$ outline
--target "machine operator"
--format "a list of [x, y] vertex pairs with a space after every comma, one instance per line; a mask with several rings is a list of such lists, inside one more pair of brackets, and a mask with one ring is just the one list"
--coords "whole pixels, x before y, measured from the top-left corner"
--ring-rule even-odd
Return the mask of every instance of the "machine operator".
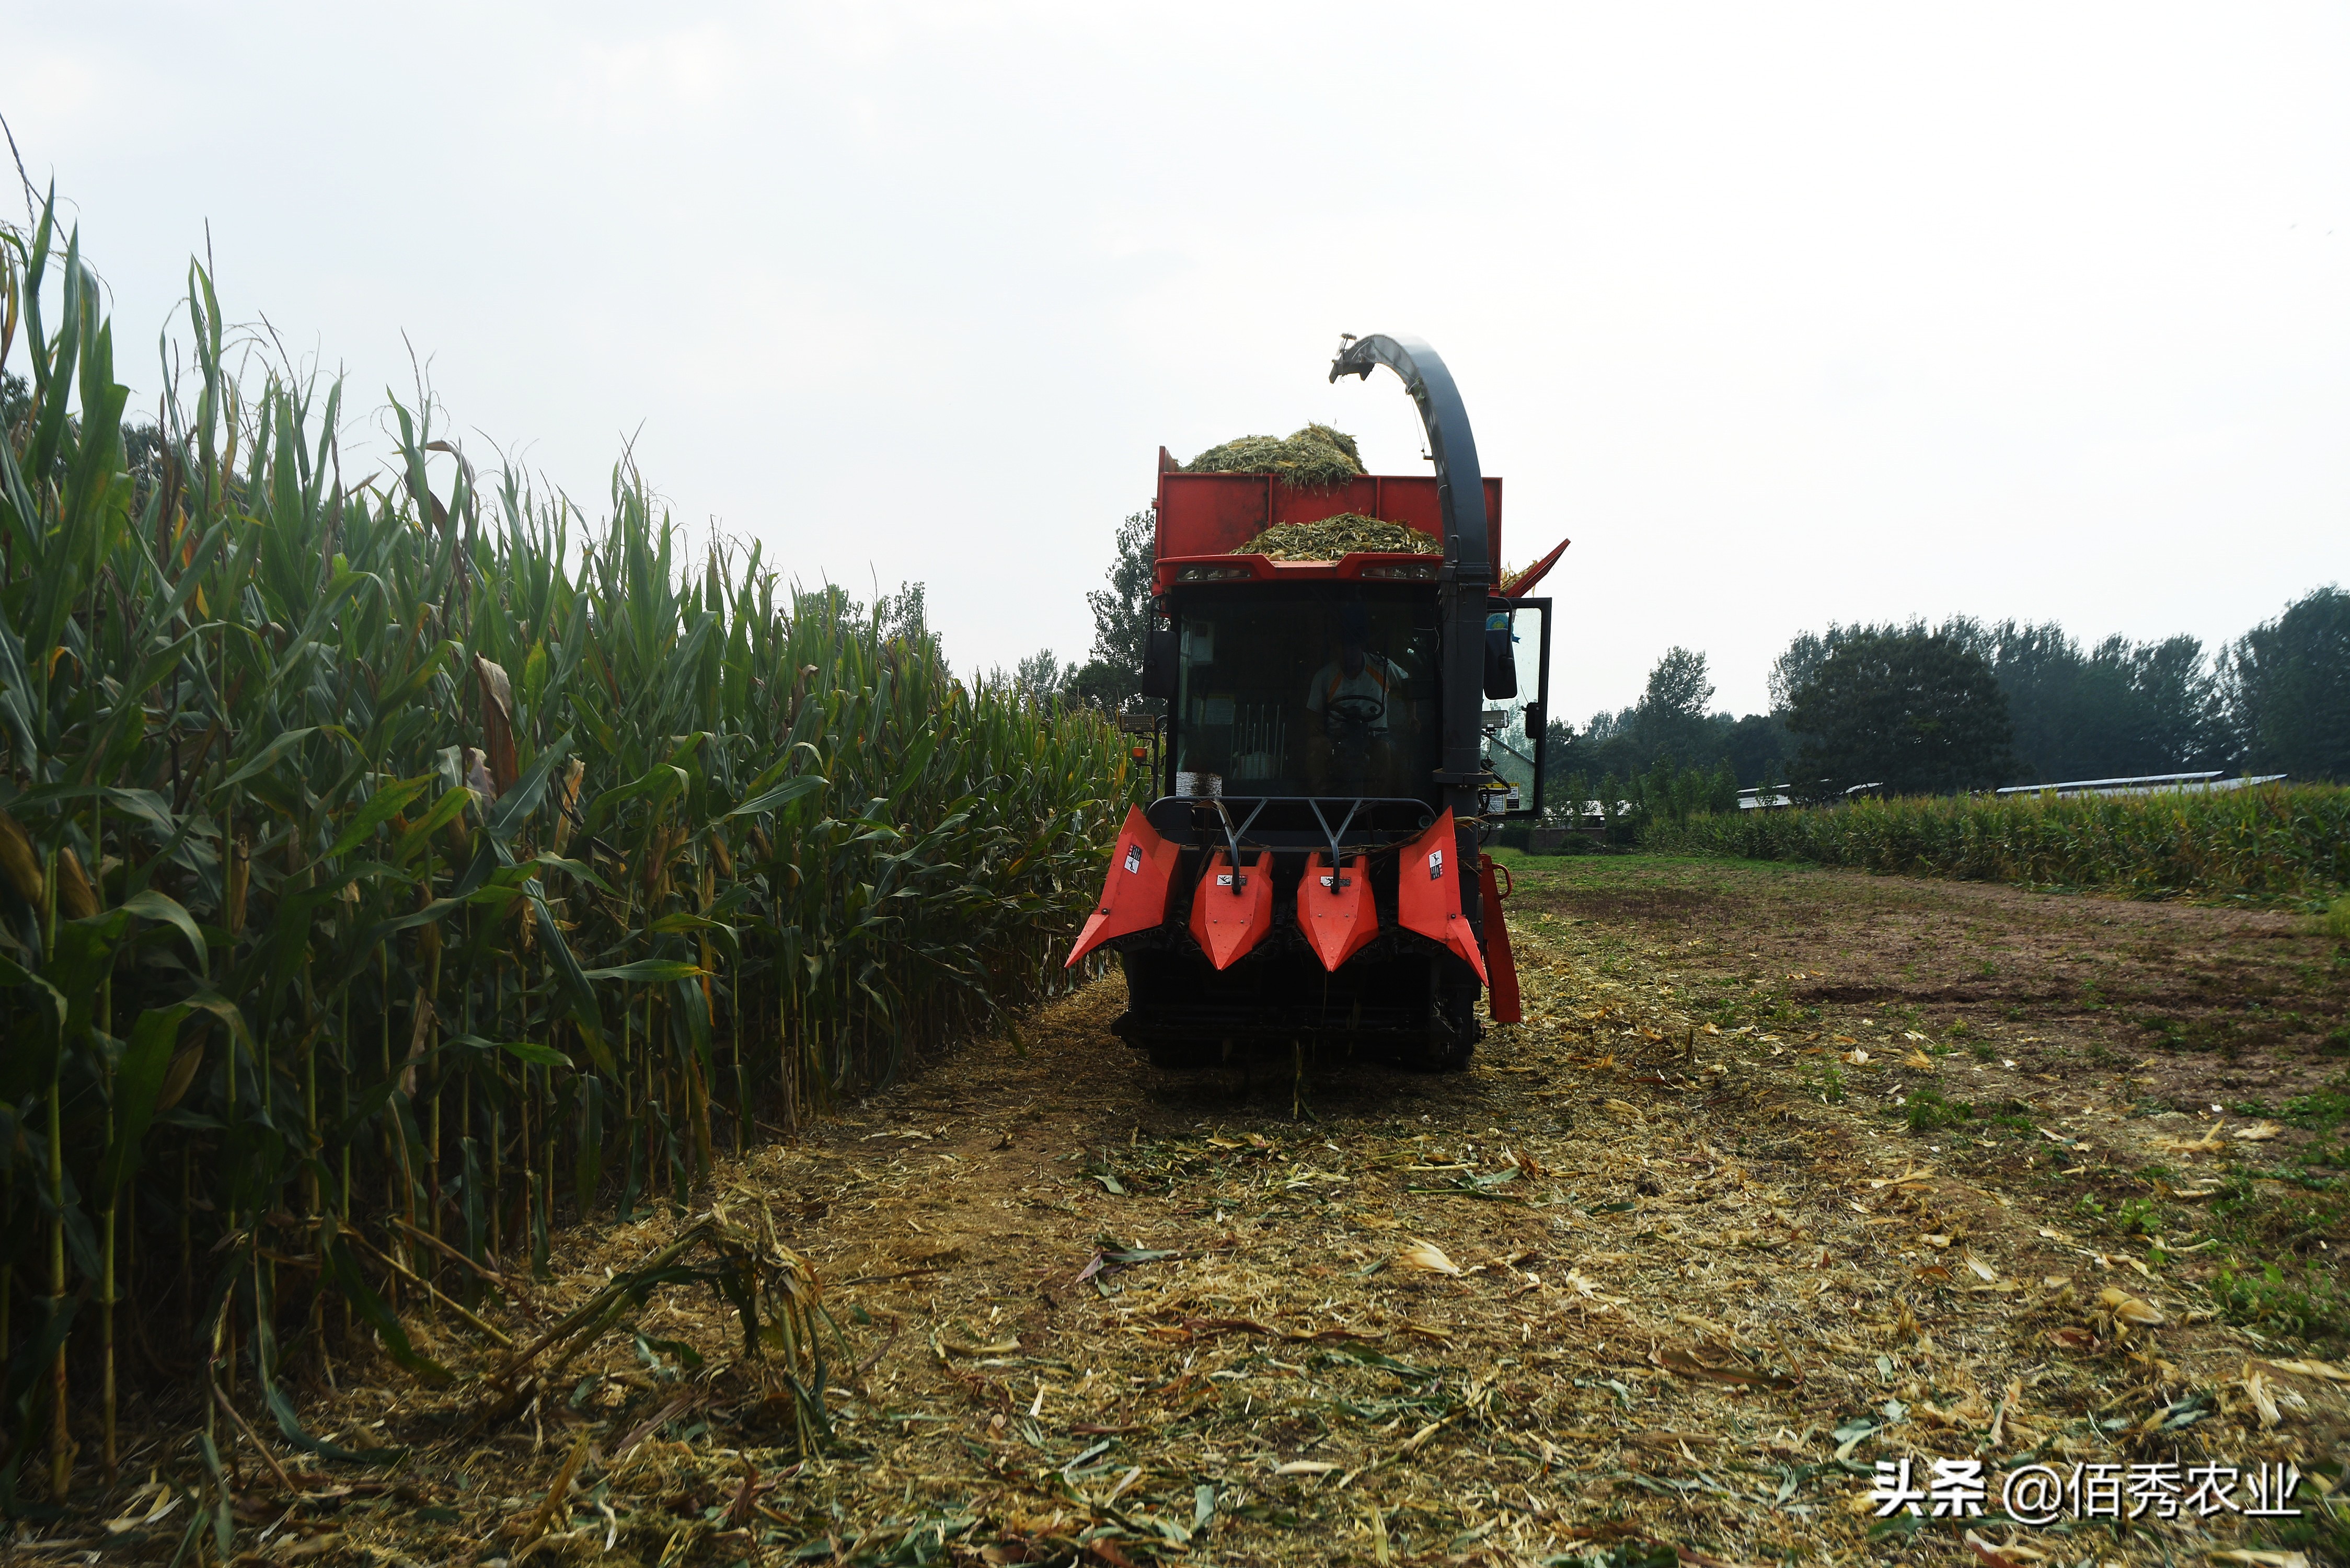
[[1307, 728], [1306, 763], [1309, 784], [1318, 794], [1333, 786], [1379, 792], [1390, 789], [1394, 764], [1389, 731], [1390, 711], [1402, 700], [1403, 672], [1388, 659], [1368, 648], [1370, 628], [1367, 607], [1358, 600], [1342, 604], [1331, 629], [1329, 659], [1311, 679], [1305, 704], [1312, 720]]

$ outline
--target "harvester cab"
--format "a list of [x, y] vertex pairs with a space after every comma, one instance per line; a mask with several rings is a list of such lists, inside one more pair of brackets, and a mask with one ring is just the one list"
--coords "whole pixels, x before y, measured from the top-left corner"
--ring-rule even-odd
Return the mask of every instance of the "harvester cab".
[[[1161, 1066], [1202, 1065], [1298, 1042], [1446, 1072], [1464, 1068], [1479, 1038], [1481, 990], [1495, 1022], [1517, 1021], [1518, 992], [1501, 908], [1507, 883], [1480, 845], [1501, 822], [1541, 811], [1551, 602], [1527, 595], [1566, 546], [1497, 584], [1502, 482], [1482, 476], [1465, 410], [1443, 360], [1417, 338], [1347, 337], [1329, 378], [1391, 368], [1419, 405], [1434, 473], [1295, 484], [1277, 472], [1185, 472], [1161, 450], [1145, 695], [1166, 703], [1151, 805], [1128, 811], [1099, 898], [1067, 961], [1115, 951], [1125, 971], [1129, 1002], [1115, 1031]], [[1279, 559], [1251, 545], [1270, 528], [1344, 517], [1409, 528], [1421, 548], [1350, 549], [1329, 559]]]

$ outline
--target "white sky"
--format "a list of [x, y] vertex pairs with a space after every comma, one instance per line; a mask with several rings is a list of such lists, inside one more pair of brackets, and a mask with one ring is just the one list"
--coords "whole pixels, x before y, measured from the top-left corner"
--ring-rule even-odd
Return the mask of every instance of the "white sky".
[[152, 404], [156, 341], [209, 223], [224, 308], [346, 369], [365, 441], [386, 389], [411, 385], [405, 332], [478, 461], [503, 443], [597, 512], [624, 437], [682, 521], [765, 540], [772, 563], [858, 591], [920, 578], [958, 666], [1084, 651], [1113, 524], [1151, 496], [1155, 453], [1325, 420], [1359, 434], [1375, 472], [1424, 472], [1412, 408], [1393, 378], [1324, 382], [1340, 331], [1417, 333], [1444, 353], [1464, 391], [1487, 472], [1505, 479], [1505, 554], [1519, 562], [1564, 535], [1554, 706], [1574, 719], [1630, 701], [1667, 645], [1707, 651], [1726, 708], [1761, 710], [1768, 664], [1794, 631], [1842, 618], [2054, 616], [2079, 635], [2230, 637], [2345, 570], [2350, 467], [2350, 14], [2334, 7], [1202, 5], [262, 5], [12, 6], [0, 103], [37, 183], [54, 175], [112, 293], [123, 376]]

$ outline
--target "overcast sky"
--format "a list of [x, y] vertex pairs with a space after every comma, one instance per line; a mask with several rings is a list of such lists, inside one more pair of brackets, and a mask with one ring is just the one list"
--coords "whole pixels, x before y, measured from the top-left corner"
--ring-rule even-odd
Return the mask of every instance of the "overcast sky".
[[371, 446], [385, 390], [411, 386], [410, 343], [477, 462], [504, 446], [596, 511], [624, 439], [683, 523], [758, 539], [787, 573], [853, 586], [920, 579], [959, 667], [1084, 652], [1114, 524], [1151, 498], [1156, 454], [1323, 420], [1359, 434], [1374, 472], [1423, 472], [1415, 413], [1392, 376], [1325, 383], [1339, 333], [1417, 333], [1453, 367], [1488, 473], [1503, 477], [1506, 556], [1575, 541], [1555, 574], [1555, 707], [1575, 719], [1630, 701], [1668, 645], [1706, 651], [1725, 708], [1761, 710], [1768, 664], [1798, 628], [1908, 615], [2057, 618], [2078, 635], [2225, 639], [2350, 569], [2350, 12], [2332, 7], [1206, 5], [255, 5], [12, 6], [0, 104], [36, 183], [54, 177], [112, 295], [124, 378], [152, 405], [156, 342], [209, 225], [224, 308], [348, 376], [355, 442]]

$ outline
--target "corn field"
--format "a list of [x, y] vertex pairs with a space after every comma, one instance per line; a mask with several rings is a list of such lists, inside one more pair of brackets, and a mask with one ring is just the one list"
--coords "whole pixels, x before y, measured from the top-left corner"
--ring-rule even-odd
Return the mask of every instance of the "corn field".
[[716, 1156], [1053, 992], [1130, 786], [1118, 738], [1097, 718], [1042, 711], [1007, 687], [957, 682], [920, 622], [860, 611], [837, 591], [791, 592], [753, 551], [681, 558], [682, 541], [624, 464], [599, 528], [509, 470], [483, 483], [422, 410], [396, 409], [397, 472], [347, 485], [336, 437], [339, 392], [278, 375], [244, 381], [209, 276], [190, 269], [191, 364], [161, 401], [152, 461], [130, 461], [109, 325], [77, 244], [48, 221], [5, 241], [0, 361], [30, 392], [0, 446], [0, 1334], [7, 1356], [0, 1505], [66, 1495], [76, 1469], [114, 1469], [118, 1379], [256, 1403], [300, 1446], [286, 1370], [360, 1334], [428, 1376], [402, 1317], [468, 1297], [482, 1261], [539, 1262], [562, 1219], [683, 1201]]
[[2145, 897], [2247, 895], [2268, 898], [2318, 898], [2350, 887], [2350, 791], [2334, 785], [2267, 785], [2220, 793], [2072, 797], [1921, 797], [1858, 801], [1831, 807], [1727, 812], [1653, 824], [1643, 844], [1661, 851], [1816, 862], [1895, 874], [2108, 888]]

